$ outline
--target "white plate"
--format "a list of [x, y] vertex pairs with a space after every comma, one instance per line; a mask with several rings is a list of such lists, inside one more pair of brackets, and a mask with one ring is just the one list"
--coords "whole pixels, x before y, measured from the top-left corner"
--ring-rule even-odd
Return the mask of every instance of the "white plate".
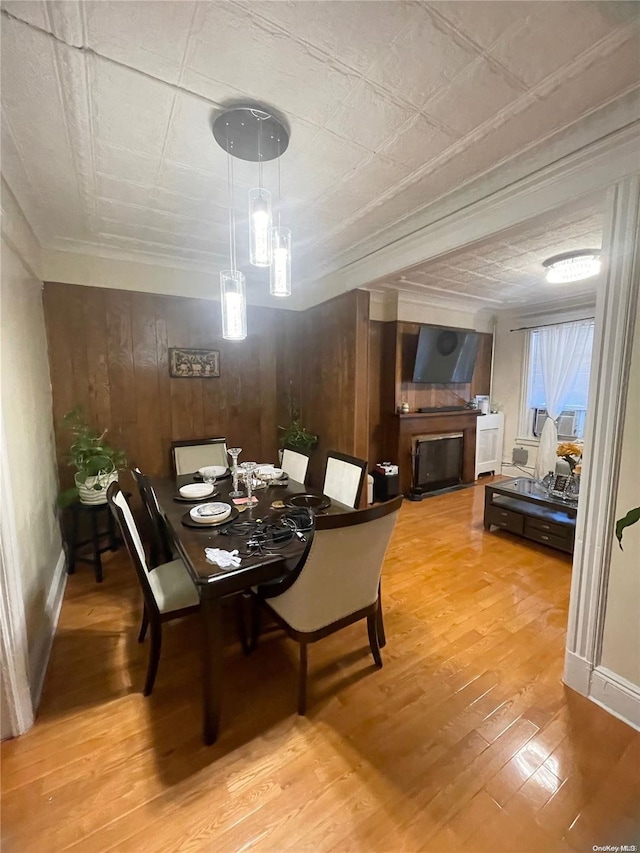
[[220, 502], [201, 504], [195, 507], [190, 510], [190, 516], [192, 520], [199, 523], [208, 524], [220, 522], [229, 516], [233, 508], [228, 504]]
[[222, 466], [207, 466], [199, 469], [198, 472], [201, 476], [205, 477], [209, 476], [220, 477], [224, 476], [227, 472], [229, 468]]
[[195, 483], [182, 486], [179, 490], [180, 495], [185, 498], [189, 498], [200, 499], [212, 494], [214, 490], [214, 486], [206, 483]]
[[265, 474], [269, 475], [270, 473], [274, 479], [279, 479], [283, 477], [285, 473], [282, 469], [276, 467], [270, 464], [260, 464], [256, 470], [255, 474], [259, 477]]

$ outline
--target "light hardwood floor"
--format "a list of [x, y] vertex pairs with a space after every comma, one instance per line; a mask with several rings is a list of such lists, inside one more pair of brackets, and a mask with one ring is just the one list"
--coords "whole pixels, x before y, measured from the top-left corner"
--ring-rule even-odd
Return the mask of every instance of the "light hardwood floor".
[[122, 551], [105, 559], [105, 582], [97, 587], [87, 566], [69, 580], [41, 707], [33, 730], [2, 745], [2, 828], [4, 853], [75, 851], [292, 851], [404, 851], [532, 851], [591, 851], [594, 844], [637, 844], [640, 836], [640, 734], [561, 684], [571, 562], [567, 556], [482, 528], [483, 487], [476, 487], [404, 506], [385, 566], [383, 589], [388, 640], [382, 671], [372, 667], [364, 623], [350, 627], [310, 648], [310, 707], [306, 719], [295, 715], [297, 647], [278, 633], [266, 634], [252, 658], [243, 658], [229, 620], [225, 667], [226, 690], [220, 741], [207, 749], [201, 743], [197, 617], [165, 625], [161, 664], [153, 696], [146, 700], [141, 693], [148, 648], [135, 643], [141, 607], [133, 573]]

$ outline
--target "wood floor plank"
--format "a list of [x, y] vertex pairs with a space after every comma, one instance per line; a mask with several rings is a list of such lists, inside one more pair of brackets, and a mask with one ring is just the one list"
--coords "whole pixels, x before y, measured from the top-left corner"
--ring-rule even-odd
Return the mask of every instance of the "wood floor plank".
[[228, 612], [224, 658], [225, 690], [220, 741], [204, 748], [200, 735], [199, 620], [187, 619], [167, 624], [156, 688], [148, 700], [141, 693], [149, 646], [136, 642], [141, 602], [133, 571], [122, 552], [104, 555], [105, 581], [98, 586], [85, 566], [69, 579], [41, 705], [34, 728], [23, 737], [2, 743], [2, 849], [8, 853], [106, 853], [195, 851], [277, 853], [489, 853], [577, 853], [599, 843], [636, 843], [640, 802], [640, 734], [561, 684], [571, 568], [569, 557], [499, 532], [487, 533], [482, 527], [483, 487], [475, 487], [403, 506], [385, 564], [384, 599], [387, 640], [382, 671], [372, 666], [365, 628], [357, 624], [310, 647], [309, 715], [296, 716], [297, 648], [279, 632], [265, 634], [252, 657], [243, 656]]

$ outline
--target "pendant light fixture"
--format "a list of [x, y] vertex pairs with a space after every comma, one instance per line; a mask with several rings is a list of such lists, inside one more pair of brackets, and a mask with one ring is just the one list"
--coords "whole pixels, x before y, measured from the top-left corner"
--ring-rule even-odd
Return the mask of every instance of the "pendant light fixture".
[[552, 257], [543, 262], [543, 267], [547, 269], [546, 278], [549, 283], [558, 284], [574, 282], [589, 278], [599, 274], [601, 265], [599, 249], [584, 249], [563, 253]]
[[253, 109], [250, 114], [257, 122], [258, 187], [249, 191], [249, 224], [250, 264], [260, 267], [270, 267], [272, 259], [271, 232], [272, 226], [272, 216], [271, 193], [263, 188], [262, 130], [264, 122], [270, 118], [269, 114], [261, 110]]
[[270, 294], [279, 297], [291, 296], [291, 233], [289, 229], [278, 225], [272, 229], [273, 260], [270, 271]]
[[[215, 119], [212, 127], [214, 138], [227, 154], [229, 183], [229, 217], [231, 269], [220, 273], [223, 326], [223, 338], [230, 340], [243, 340], [247, 335], [245, 277], [236, 267], [235, 224], [235, 212], [233, 206], [233, 157], [258, 164], [258, 187], [249, 190], [249, 261], [257, 267], [270, 267], [270, 291], [273, 295], [286, 296], [291, 294], [291, 232], [280, 225], [273, 227], [271, 194], [263, 185], [263, 163], [280, 157], [288, 148], [289, 134], [284, 122], [260, 106], [243, 104], [223, 110]], [[278, 177], [280, 185], [280, 164], [278, 164]]]
[[250, 250], [250, 261], [253, 266], [266, 267], [270, 266], [272, 258], [271, 232], [272, 222], [271, 193], [263, 188], [259, 187], [249, 191], [249, 228]]
[[227, 161], [229, 204], [229, 241], [230, 269], [221, 271], [220, 276], [222, 320], [222, 331], [224, 339], [234, 341], [244, 340], [247, 334], [246, 298], [245, 275], [236, 268], [236, 246], [233, 165], [231, 153], [232, 141], [227, 139]]
[[291, 295], [291, 231], [287, 228], [280, 225], [280, 218], [282, 205], [281, 192], [281, 181], [280, 160], [278, 156], [278, 225], [273, 228], [271, 233], [272, 255], [272, 262], [270, 270], [270, 294], [279, 297], [286, 297]]

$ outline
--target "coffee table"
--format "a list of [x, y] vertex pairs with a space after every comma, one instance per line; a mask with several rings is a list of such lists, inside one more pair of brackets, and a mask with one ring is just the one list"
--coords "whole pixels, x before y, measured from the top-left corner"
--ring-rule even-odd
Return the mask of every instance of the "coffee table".
[[493, 525], [511, 533], [568, 553], [573, 553], [577, 510], [577, 501], [568, 501], [553, 497], [534, 478], [520, 477], [509, 480], [488, 484], [485, 489], [484, 528], [489, 531]]

